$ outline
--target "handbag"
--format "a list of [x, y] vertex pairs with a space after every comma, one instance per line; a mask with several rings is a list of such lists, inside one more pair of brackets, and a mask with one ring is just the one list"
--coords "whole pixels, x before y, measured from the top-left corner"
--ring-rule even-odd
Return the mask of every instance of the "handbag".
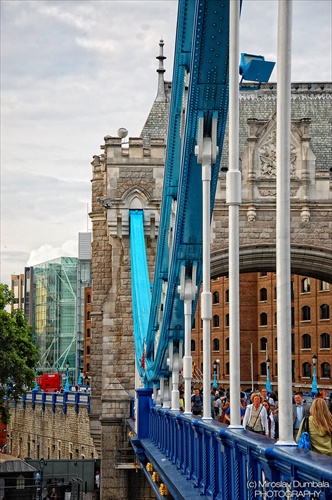
[[303, 449], [310, 450], [311, 444], [309, 428], [309, 418], [307, 415], [303, 420], [302, 427], [302, 431], [298, 441], [298, 447]]
[[253, 426], [248, 425], [246, 426], [246, 430], [253, 432], [255, 432], [261, 434], [265, 434], [264, 431], [255, 431], [254, 429], [261, 412], [262, 406], [261, 406], [258, 414], [256, 418]]

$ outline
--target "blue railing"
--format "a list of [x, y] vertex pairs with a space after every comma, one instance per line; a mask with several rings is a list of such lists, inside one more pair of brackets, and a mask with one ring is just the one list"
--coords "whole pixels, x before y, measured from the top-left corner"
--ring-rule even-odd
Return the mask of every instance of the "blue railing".
[[132, 440], [142, 467], [146, 470], [146, 463], [150, 461], [175, 499], [198, 498], [204, 497], [215, 500], [240, 500], [292, 498], [330, 500], [332, 496], [332, 458], [324, 455], [300, 449], [296, 446], [280, 446], [272, 439], [240, 429], [233, 429], [214, 420], [206, 420], [153, 406], [149, 412], [149, 417], [144, 419], [149, 421], [148, 435], [138, 436]]
[[[89, 414], [90, 412], [90, 394], [79, 392], [65, 392], [61, 393], [30, 391], [23, 395], [21, 401], [14, 404], [16, 406], [21, 404], [25, 410], [27, 403], [31, 403], [32, 410], [35, 410], [36, 404], [40, 404], [44, 412], [47, 404], [52, 406], [52, 411], [55, 413], [57, 406], [62, 406], [63, 412], [65, 415], [67, 412], [67, 405], [74, 405], [76, 413], [79, 413], [79, 408], [83, 406], [87, 407]], [[9, 404], [9, 400], [7, 400], [7, 404]]]

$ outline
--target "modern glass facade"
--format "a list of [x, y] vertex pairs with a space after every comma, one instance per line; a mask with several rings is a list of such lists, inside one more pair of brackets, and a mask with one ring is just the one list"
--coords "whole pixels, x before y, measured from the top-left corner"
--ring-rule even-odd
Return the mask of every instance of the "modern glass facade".
[[61, 257], [56, 259], [34, 266], [32, 278], [33, 310], [32, 324], [33, 330], [33, 340], [40, 351], [40, 364], [39, 369], [44, 372], [66, 372], [66, 363], [69, 362], [69, 379], [70, 383], [76, 383], [76, 365], [77, 313], [78, 259], [73, 257]]

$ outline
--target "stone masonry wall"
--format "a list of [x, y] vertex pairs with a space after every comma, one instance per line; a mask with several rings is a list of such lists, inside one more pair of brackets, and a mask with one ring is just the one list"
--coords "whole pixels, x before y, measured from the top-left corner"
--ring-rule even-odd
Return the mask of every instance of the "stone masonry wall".
[[52, 411], [52, 405], [47, 404], [43, 412], [41, 404], [36, 403], [35, 409], [33, 411], [31, 403], [26, 403], [26, 409], [19, 405], [15, 407], [11, 408], [11, 419], [7, 429], [7, 453], [23, 458], [28, 456], [33, 459], [38, 459], [42, 456], [46, 459], [84, 459], [98, 458], [98, 454], [93, 442], [90, 432], [89, 417], [86, 406], [80, 406], [79, 413], [76, 413], [73, 405], [67, 405], [67, 414], [63, 414], [62, 405], [57, 406], [55, 412]]

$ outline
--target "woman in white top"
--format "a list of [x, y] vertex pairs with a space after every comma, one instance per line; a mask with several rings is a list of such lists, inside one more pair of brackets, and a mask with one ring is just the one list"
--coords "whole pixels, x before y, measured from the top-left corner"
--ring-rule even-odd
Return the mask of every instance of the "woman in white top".
[[266, 410], [262, 404], [262, 397], [260, 393], [253, 393], [250, 398], [252, 403], [246, 407], [246, 410], [242, 425], [243, 425], [244, 429], [249, 430], [256, 433], [264, 434], [269, 437], [269, 430], [267, 414]]

